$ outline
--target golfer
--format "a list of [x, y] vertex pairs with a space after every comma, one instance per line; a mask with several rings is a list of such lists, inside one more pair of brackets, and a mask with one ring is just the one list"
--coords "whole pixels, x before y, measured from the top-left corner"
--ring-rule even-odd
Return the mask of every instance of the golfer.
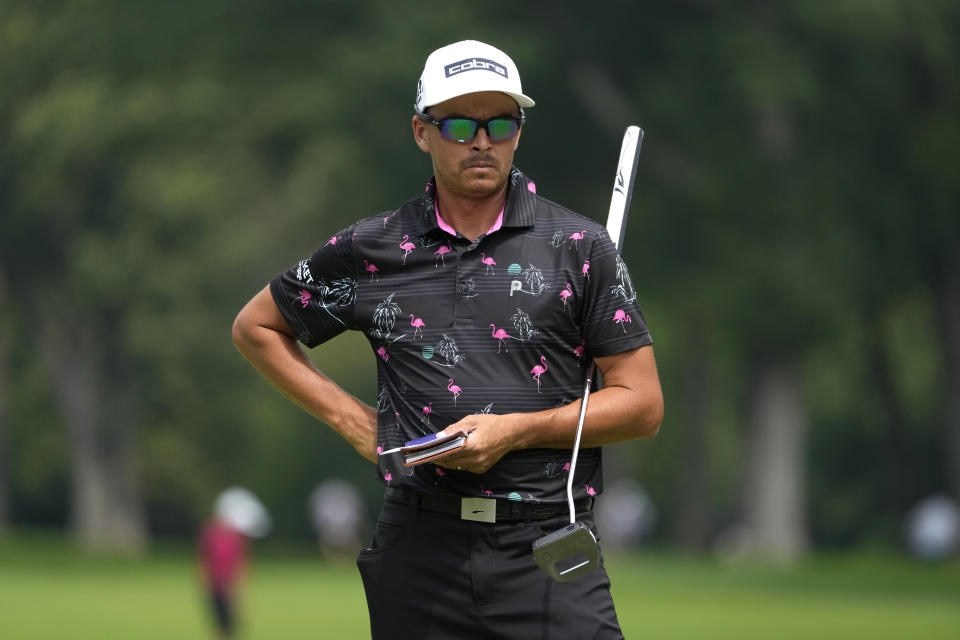
[[[477, 41], [463, 41], [438, 49], [428, 56], [416, 89], [412, 128], [415, 145], [432, 159], [433, 176], [398, 208], [369, 217], [319, 240], [316, 252], [273, 279], [235, 318], [234, 343], [250, 362], [289, 398], [334, 429], [376, 467], [387, 489], [372, 542], [358, 556], [374, 638], [565, 638], [622, 638], [604, 566], [566, 583], [555, 583], [535, 565], [531, 542], [570, 523], [565, 491], [584, 377], [592, 359], [603, 376], [603, 389], [591, 395], [574, 482], [577, 518], [596, 531], [591, 507], [602, 490], [601, 446], [657, 434], [662, 415], [662, 398], [649, 334], [630, 277], [604, 227], [539, 195], [534, 181], [512, 165], [532, 99], [523, 93], [517, 66], [503, 51]], [[378, 368], [379, 404], [366, 407], [317, 370], [296, 342], [313, 348], [348, 329], [367, 336]], [[460, 429], [470, 432], [465, 448], [434, 462], [406, 468], [400, 454], [377, 455], [426, 434]], [[576, 124], [556, 132], [576, 154]]]

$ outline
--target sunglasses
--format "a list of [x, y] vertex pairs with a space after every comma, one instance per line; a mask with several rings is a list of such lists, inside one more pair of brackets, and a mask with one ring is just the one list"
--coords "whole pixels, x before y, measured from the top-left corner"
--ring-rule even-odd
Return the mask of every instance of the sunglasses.
[[463, 143], [471, 143], [481, 127], [485, 130], [490, 141], [494, 143], [505, 141], [514, 138], [525, 121], [525, 114], [521, 108], [519, 117], [504, 115], [485, 120], [481, 120], [459, 117], [444, 118], [439, 120], [419, 111], [415, 114], [421, 119], [438, 127], [443, 139]]

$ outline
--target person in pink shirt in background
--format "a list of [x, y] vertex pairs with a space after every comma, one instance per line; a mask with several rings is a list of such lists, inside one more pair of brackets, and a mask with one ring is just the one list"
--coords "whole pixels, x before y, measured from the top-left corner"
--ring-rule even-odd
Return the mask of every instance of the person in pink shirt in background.
[[217, 637], [222, 638], [234, 637], [237, 625], [237, 614], [239, 595], [249, 564], [248, 537], [262, 537], [269, 530], [270, 522], [269, 515], [253, 494], [242, 488], [232, 488], [223, 492], [217, 499], [213, 516], [204, 524], [197, 538], [197, 559], [201, 580], [213, 613]]

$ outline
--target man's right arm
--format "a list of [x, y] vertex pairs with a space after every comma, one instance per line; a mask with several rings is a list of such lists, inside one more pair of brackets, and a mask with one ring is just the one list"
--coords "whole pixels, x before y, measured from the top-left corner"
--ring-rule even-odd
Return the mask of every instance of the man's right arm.
[[233, 324], [232, 335], [235, 346], [254, 367], [286, 396], [309, 413], [332, 427], [368, 461], [376, 461], [377, 412], [350, 395], [316, 368], [299, 344], [288, 323], [279, 310], [267, 286], [249, 301], [237, 316]]

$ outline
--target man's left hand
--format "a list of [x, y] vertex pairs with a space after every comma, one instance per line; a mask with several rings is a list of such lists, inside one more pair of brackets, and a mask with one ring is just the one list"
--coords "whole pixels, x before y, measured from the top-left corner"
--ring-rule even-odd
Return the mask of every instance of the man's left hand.
[[465, 447], [453, 454], [436, 461], [437, 465], [451, 469], [468, 471], [479, 474], [485, 472], [514, 447], [513, 435], [518, 416], [523, 414], [479, 414], [467, 416], [445, 428], [444, 433], [451, 433], [461, 430], [469, 433]]

